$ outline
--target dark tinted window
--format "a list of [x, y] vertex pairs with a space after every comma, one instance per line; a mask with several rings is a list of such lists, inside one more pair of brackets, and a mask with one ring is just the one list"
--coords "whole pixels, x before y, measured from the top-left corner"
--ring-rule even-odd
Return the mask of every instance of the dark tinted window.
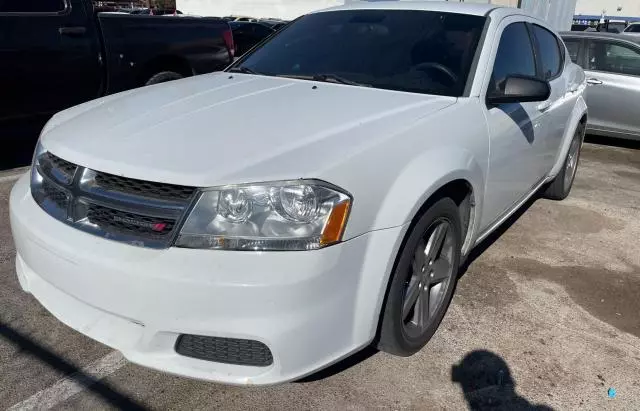
[[577, 63], [580, 45], [580, 40], [570, 39], [565, 39], [564, 42], [565, 43], [568, 50], [569, 56], [574, 63]]
[[640, 24], [633, 24], [629, 26], [628, 27], [625, 31], [625, 32], [629, 32], [640, 33]]
[[303, 17], [287, 26], [262, 47], [251, 54], [241, 65], [262, 74], [306, 78], [322, 75], [338, 76], [345, 80], [373, 87], [422, 93], [458, 96], [462, 95], [486, 17], [446, 13], [397, 10], [350, 10], [311, 14]]
[[0, 13], [12, 13], [16, 12], [23, 13], [53, 13], [65, 10], [65, 0], [0, 0]]
[[528, 31], [524, 23], [515, 23], [508, 26], [503, 32], [497, 53], [492, 76], [492, 86], [503, 92], [506, 78], [510, 76], [521, 76], [536, 77], [536, 69], [533, 49]]
[[603, 71], [614, 73], [640, 76], [640, 53], [637, 49], [630, 46], [614, 43], [609, 43], [601, 41], [592, 41], [589, 46], [589, 53], [588, 58], [589, 70]]
[[556, 77], [560, 73], [562, 66], [562, 54], [559, 48], [559, 45], [557, 37], [549, 31], [541, 26], [533, 25], [533, 33], [538, 44], [542, 66], [543, 79], [548, 80]]

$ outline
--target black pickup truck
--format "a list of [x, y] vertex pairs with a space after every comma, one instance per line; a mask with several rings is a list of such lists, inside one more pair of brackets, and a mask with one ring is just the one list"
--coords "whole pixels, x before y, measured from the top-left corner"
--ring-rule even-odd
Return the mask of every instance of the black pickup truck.
[[[234, 47], [232, 33], [227, 23], [221, 19], [175, 16], [132, 15], [117, 13], [97, 13], [91, 0], [0, 0], [0, 145], [0, 153], [9, 154], [7, 144], [18, 136], [17, 124], [40, 128], [53, 113], [98, 97], [141, 86], [224, 69], [233, 59]], [[32, 145], [37, 135], [30, 139]]]

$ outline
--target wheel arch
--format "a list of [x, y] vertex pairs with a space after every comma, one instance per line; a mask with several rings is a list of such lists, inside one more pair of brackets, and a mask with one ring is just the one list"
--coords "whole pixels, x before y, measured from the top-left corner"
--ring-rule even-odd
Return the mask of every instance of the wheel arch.
[[549, 179], [554, 178], [560, 171], [563, 165], [568, 152], [569, 148], [577, 127], [581, 124], [586, 126], [588, 121], [588, 111], [586, 103], [582, 95], [577, 101], [565, 128], [565, 132], [563, 137], [561, 146], [559, 150], [553, 167], [549, 174]]
[[180, 74], [186, 77], [194, 76], [194, 71], [191, 65], [187, 59], [179, 56], [171, 55], [161, 55], [156, 57], [155, 57], [144, 64], [138, 75], [138, 83], [143, 85], [154, 75], [164, 71], [172, 71]]
[[400, 225], [411, 225], [432, 203], [443, 195], [450, 196], [458, 206], [465, 206], [467, 214], [466, 234], [463, 250], [464, 255], [468, 251], [471, 238], [479, 223], [484, 195], [485, 169], [472, 153], [465, 149], [451, 147], [433, 151], [412, 161], [395, 180], [384, 199], [375, 219], [375, 229]]
[[376, 312], [376, 327], [374, 339], [374, 343], [379, 341], [381, 330], [382, 318], [384, 314], [383, 310], [387, 302], [394, 272], [395, 272], [405, 245], [411, 234], [413, 229], [420, 219], [429, 208], [439, 200], [443, 198], [450, 198], [458, 207], [463, 231], [462, 235], [463, 247], [462, 245], [461, 263], [469, 249], [473, 239], [473, 226], [476, 214], [476, 207], [475, 194], [473, 186], [469, 179], [463, 178], [450, 178], [444, 183], [434, 190], [430, 190], [430, 194], [425, 200], [416, 210], [411, 220], [407, 225], [404, 231], [400, 242], [396, 248], [392, 266], [387, 271], [387, 275], [383, 283], [384, 286], [382, 298], [379, 298], [380, 303]]

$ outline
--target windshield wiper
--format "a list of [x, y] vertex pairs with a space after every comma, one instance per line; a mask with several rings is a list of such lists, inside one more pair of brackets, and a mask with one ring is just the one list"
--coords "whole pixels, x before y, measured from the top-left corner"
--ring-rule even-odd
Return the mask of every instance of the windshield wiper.
[[334, 74], [317, 74], [312, 77], [313, 80], [318, 81], [348, 85], [356, 86], [371, 87], [371, 85], [363, 83], [356, 82]]
[[285, 74], [277, 75], [277, 77], [281, 77], [297, 79], [318, 81], [323, 82], [356, 86], [369, 87], [373, 87], [369, 84], [356, 82], [334, 74], [321, 74], [307, 75]]
[[261, 74], [247, 67], [242, 66], [240, 67], [235, 67], [228, 70], [230, 72], [237, 72], [247, 74], [252, 74], [257, 75]]

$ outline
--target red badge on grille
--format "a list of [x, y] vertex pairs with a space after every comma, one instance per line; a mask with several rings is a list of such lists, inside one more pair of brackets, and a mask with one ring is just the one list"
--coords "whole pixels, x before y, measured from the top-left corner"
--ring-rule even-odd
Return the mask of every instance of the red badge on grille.
[[163, 231], [166, 227], [167, 224], [165, 223], [155, 223], [154, 225], [153, 223], [152, 230], [158, 232], [159, 232]]

